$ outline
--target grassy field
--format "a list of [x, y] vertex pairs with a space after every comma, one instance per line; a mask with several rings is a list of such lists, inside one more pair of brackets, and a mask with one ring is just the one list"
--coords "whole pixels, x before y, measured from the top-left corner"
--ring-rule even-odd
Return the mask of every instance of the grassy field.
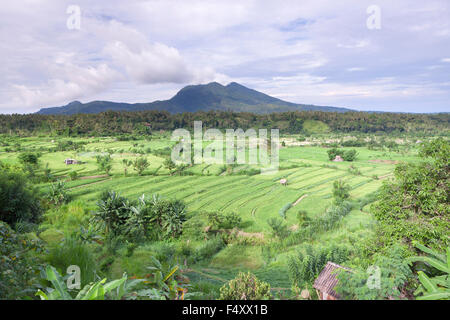
[[[366, 148], [344, 148], [358, 150], [357, 160], [353, 162], [332, 162], [328, 160], [327, 149], [316, 144], [300, 146], [287, 146], [280, 149], [280, 170], [273, 175], [245, 175], [238, 172], [258, 167], [246, 165], [237, 165], [228, 173], [221, 165], [207, 164], [195, 165], [187, 169], [190, 175], [180, 176], [170, 176], [168, 170], [163, 166], [164, 156], [159, 155], [160, 151], [173, 146], [173, 142], [164, 137], [155, 137], [151, 140], [119, 141], [113, 138], [76, 138], [72, 142], [83, 143], [83, 151], [68, 151], [48, 152], [44, 150], [54, 147], [60, 140], [48, 137], [41, 138], [23, 138], [17, 141], [22, 151], [38, 151], [42, 154], [40, 161], [42, 166], [48, 165], [54, 175], [63, 180], [73, 201], [83, 201], [88, 208], [93, 208], [103, 190], [114, 190], [127, 197], [135, 199], [143, 194], [159, 194], [165, 197], [183, 200], [187, 205], [189, 217], [206, 212], [219, 211], [224, 213], [235, 212], [243, 219], [241, 230], [245, 236], [259, 235], [263, 242], [258, 245], [230, 245], [217, 252], [208, 263], [190, 266], [189, 276], [197, 281], [207, 281], [218, 284], [233, 278], [238, 270], [252, 270], [262, 279], [270, 282], [273, 287], [289, 289], [289, 281], [286, 270], [286, 260], [289, 254], [299, 249], [302, 245], [294, 245], [281, 252], [271, 259], [264, 258], [262, 251], [264, 244], [271, 241], [270, 230], [267, 220], [277, 218], [281, 209], [287, 205], [292, 204], [286, 213], [286, 222], [291, 229], [298, 227], [297, 213], [304, 210], [310, 219], [323, 214], [332, 202], [332, 186], [334, 181], [343, 179], [351, 188], [351, 199], [356, 201], [376, 191], [386, 179], [391, 177], [396, 163], [403, 161], [416, 161], [417, 153], [414, 148], [401, 152], [390, 152], [386, 150], [370, 150]], [[373, 221], [366, 206], [362, 210], [354, 209], [344, 219], [337, 229], [320, 235], [313, 240], [312, 245], [324, 245], [329, 243], [350, 244], [370, 234]], [[142, 249], [129, 257], [118, 260], [112, 265], [111, 274], [118, 276], [124, 271], [138, 273], [140, 268], [148, 259], [148, 250]], [[138, 176], [130, 167], [128, 176], [124, 176], [122, 159], [134, 159], [139, 156], [145, 156], [151, 164], [143, 176]], [[98, 170], [95, 156], [109, 152], [114, 160], [110, 177]], [[17, 165], [19, 152], [12, 152], [5, 147], [0, 147], [0, 162]], [[66, 165], [63, 161], [67, 158], [74, 158], [83, 163], [78, 165]], [[310, 123], [311, 130], [326, 132], [327, 128]], [[77, 171], [78, 179], [71, 181], [67, 175], [72, 171]], [[43, 183], [38, 186], [44, 193], [48, 190], [50, 183]], [[288, 186], [282, 186], [279, 179], [288, 179]]]

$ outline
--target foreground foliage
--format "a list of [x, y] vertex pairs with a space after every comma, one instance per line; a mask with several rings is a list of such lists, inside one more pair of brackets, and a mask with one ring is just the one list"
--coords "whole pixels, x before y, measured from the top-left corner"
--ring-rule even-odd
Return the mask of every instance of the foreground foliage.
[[417, 164], [400, 164], [395, 170], [395, 181], [384, 184], [380, 192], [379, 201], [372, 206], [375, 218], [380, 222], [377, 234], [381, 245], [389, 245], [399, 241], [411, 244], [414, 239], [427, 246], [444, 249], [449, 245], [448, 229], [450, 231], [450, 195], [449, 191], [450, 183], [450, 142], [443, 139], [439, 139], [427, 144], [423, 145], [420, 152], [420, 156], [428, 161]]
[[39, 253], [44, 250], [39, 240], [31, 240], [26, 237], [15, 232], [5, 223], [0, 221], [0, 299], [31, 299], [34, 293], [39, 286], [39, 270], [40, 262], [34, 253]]
[[429, 254], [426, 256], [416, 256], [407, 260], [411, 262], [422, 262], [432, 267], [434, 272], [438, 271], [438, 275], [429, 277], [422, 271], [418, 271], [418, 277], [422, 285], [416, 290], [415, 294], [423, 294], [417, 297], [418, 300], [448, 300], [450, 297], [450, 247], [447, 247], [446, 254], [439, 253], [416, 242], [415, 246], [423, 252]]
[[247, 273], [240, 272], [236, 278], [230, 281], [220, 289], [220, 300], [266, 300], [271, 298], [270, 289], [270, 285], [256, 278], [257, 277], [249, 272]]

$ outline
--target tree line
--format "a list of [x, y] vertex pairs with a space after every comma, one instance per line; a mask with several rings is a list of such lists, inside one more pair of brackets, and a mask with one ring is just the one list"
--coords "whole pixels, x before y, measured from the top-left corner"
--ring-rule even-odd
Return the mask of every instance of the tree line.
[[246, 130], [250, 128], [280, 129], [282, 133], [290, 134], [306, 132], [304, 125], [305, 121], [312, 120], [321, 121], [327, 125], [332, 132], [350, 132], [373, 133], [381, 132], [392, 133], [402, 133], [447, 134], [449, 126], [450, 118], [449, 113], [435, 114], [382, 113], [353, 112], [341, 113], [311, 111], [275, 113], [262, 115], [247, 113], [239, 113], [228, 111], [215, 111], [173, 114], [162, 111], [118, 112], [109, 111], [99, 114], [53, 115], [25, 114], [0, 115], [0, 134], [8, 134], [25, 136], [29, 135], [44, 134], [67, 136], [88, 136], [134, 134], [148, 134], [164, 130], [174, 130], [178, 128], [192, 129], [194, 120], [203, 122], [204, 127], [221, 129], [230, 128], [240, 128]]

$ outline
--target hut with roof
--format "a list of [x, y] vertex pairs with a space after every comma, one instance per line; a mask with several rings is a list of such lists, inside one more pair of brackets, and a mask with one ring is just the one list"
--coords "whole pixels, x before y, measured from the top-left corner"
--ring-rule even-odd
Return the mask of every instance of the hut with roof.
[[66, 165], [69, 165], [78, 164], [78, 161], [76, 159], [72, 159], [68, 158], [70, 159], [65, 159], [65, 161], [64, 161]]
[[328, 262], [318, 277], [315, 281], [313, 286], [316, 290], [318, 296], [320, 300], [339, 300], [340, 296], [334, 290], [338, 283], [337, 275], [339, 270], [343, 270], [350, 271], [350, 269], [344, 267], [339, 265], [332, 262]]

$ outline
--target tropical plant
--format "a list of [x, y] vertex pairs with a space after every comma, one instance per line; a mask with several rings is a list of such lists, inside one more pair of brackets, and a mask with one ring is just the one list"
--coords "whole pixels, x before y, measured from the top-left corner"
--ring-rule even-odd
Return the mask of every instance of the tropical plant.
[[130, 207], [128, 199], [124, 198], [119, 194], [113, 191], [107, 191], [102, 194], [100, 201], [97, 204], [98, 208], [96, 212], [93, 213], [92, 221], [100, 227], [107, 234], [111, 236], [116, 235], [123, 233], [126, 222], [129, 216], [130, 211]]
[[293, 287], [299, 287], [311, 286], [314, 280], [320, 273], [329, 260], [339, 264], [344, 262], [348, 257], [350, 252], [348, 248], [335, 245], [333, 245], [326, 247], [315, 247], [307, 243], [303, 251], [297, 251], [296, 255], [289, 257], [288, 264], [289, 275], [291, 279]]
[[142, 281], [140, 280], [134, 280], [126, 286], [127, 278], [126, 274], [120, 279], [114, 280], [107, 283], [107, 279], [106, 278], [87, 285], [76, 294], [75, 298], [73, 298], [63, 278], [53, 266], [47, 266], [42, 272], [42, 277], [53, 285], [53, 288], [48, 288], [46, 293], [39, 289], [36, 294], [38, 296], [43, 300], [101, 300], [110, 299], [119, 300], [123, 298], [133, 286]]
[[418, 294], [417, 300], [450, 300], [450, 247], [447, 247], [446, 253], [439, 253], [431, 249], [416, 242], [415, 245], [418, 249], [429, 255], [427, 256], [416, 256], [408, 259], [409, 262], [422, 262], [430, 266], [438, 271], [440, 275], [437, 275], [430, 278], [422, 271], [418, 271], [418, 277], [421, 285], [415, 293], [416, 297]]
[[164, 161], [164, 165], [169, 171], [170, 175], [173, 175], [173, 172], [176, 167], [176, 164], [169, 158]]
[[138, 157], [140, 158], [136, 158], [133, 163], [133, 169], [137, 172], [139, 176], [142, 176], [144, 171], [150, 166], [150, 164], [147, 159], [148, 158], [142, 157]]
[[133, 165], [133, 162], [132, 161], [127, 159], [123, 159], [122, 162], [124, 169], [124, 176], [127, 176], [128, 170], [129, 167]]
[[69, 197], [66, 191], [66, 189], [64, 181], [60, 180], [56, 181], [58, 182], [52, 184], [48, 193], [47, 194], [47, 199], [53, 204], [58, 206], [62, 204], [67, 202], [69, 199]]
[[272, 235], [277, 238], [282, 239], [286, 238], [290, 233], [290, 232], [287, 225], [286, 225], [282, 219], [278, 218], [272, 218], [267, 221], [267, 222], [272, 231]]
[[342, 203], [346, 198], [347, 200], [350, 196], [350, 186], [343, 181], [341, 180], [335, 180], [333, 184], [333, 190], [332, 192], [335, 199], [336, 203]]
[[108, 175], [109, 175], [112, 168], [112, 159], [110, 154], [105, 154], [107, 155], [97, 155], [96, 159], [98, 168], [100, 171], [104, 172]]

